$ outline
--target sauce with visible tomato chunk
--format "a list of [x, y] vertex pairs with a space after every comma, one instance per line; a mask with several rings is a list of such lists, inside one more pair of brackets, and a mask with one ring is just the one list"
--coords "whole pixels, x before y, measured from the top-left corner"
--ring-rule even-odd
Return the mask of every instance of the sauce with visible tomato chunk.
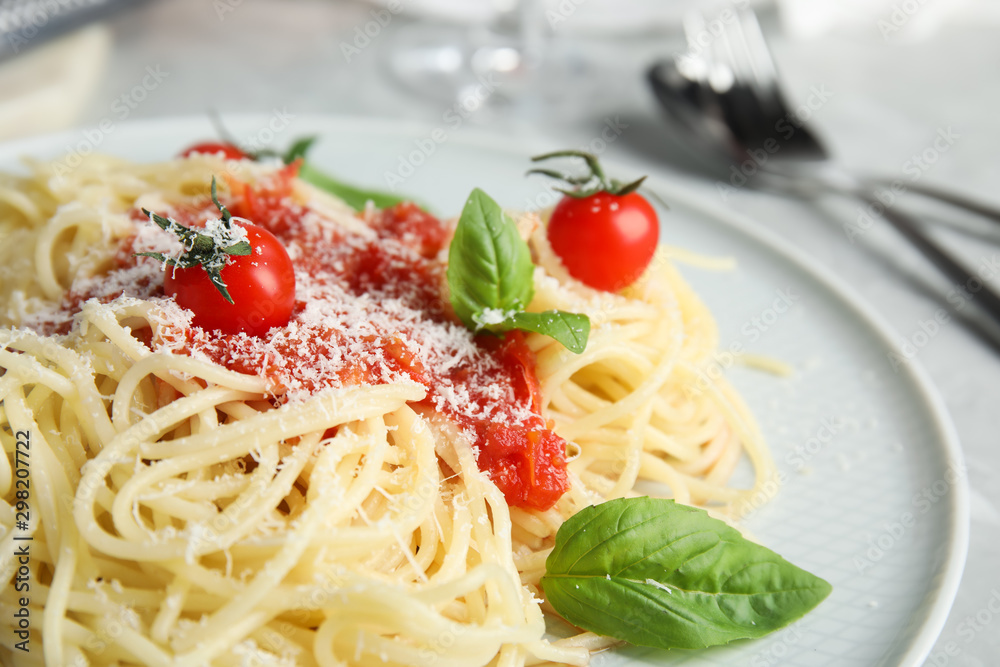
[[[167, 316], [151, 346], [209, 359], [232, 370], [266, 377], [276, 401], [297, 400], [325, 389], [354, 385], [414, 381], [428, 390], [421, 404], [449, 417], [475, 443], [479, 468], [490, 476], [511, 505], [546, 510], [568, 489], [564, 442], [544, 420], [534, 356], [519, 331], [502, 338], [487, 334], [474, 336], [456, 320], [444, 294], [444, 255], [452, 228], [410, 202], [364, 214], [362, 231], [350, 230], [291, 200], [292, 169], [285, 169], [270, 182], [255, 186], [231, 182], [232, 200], [225, 202], [235, 216], [244, 217], [278, 237], [295, 263], [296, 301], [289, 323], [262, 336], [206, 330], [194, 325], [172, 301], [162, 302]], [[151, 260], [131, 257], [144, 242], [131, 237], [116, 256], [118, 266], [110, 275], [132, 273]], [[207, 207], [172, 210], [169, 216], [189, 226], [218, 213]], [[108, 300], [119, 294], [96, 292], [71, 294], [63, 306], [77, 309], [84, 299], [94, 296]], [[146, 287], [145, 297], [162, 297], [162, 289]]]

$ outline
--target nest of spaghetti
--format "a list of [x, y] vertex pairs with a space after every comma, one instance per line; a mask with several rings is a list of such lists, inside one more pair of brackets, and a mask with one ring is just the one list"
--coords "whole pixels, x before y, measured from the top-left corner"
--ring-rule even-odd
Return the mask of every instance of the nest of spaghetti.
[[[0, 578], [3, 582], [0, 657], [18, 664], [101, 665], [518, 665], [550, 662], [582, 665], [610, 641], [585, 632], [547, 637], [540, 579], [558, 527], [579, 509], [603, 500], [651, 491], [731, 514], [755, 491], [727, 485], [740, 459], [750, 459], [759, 485], [770, 476], [771, 462], [751, 415], [713, 363], [718, 338], [713, 318], [673, 265], [680, 251], [662, 247], [643, 279], [617, 294], [595, 292], [570, 278], [546, 243], [543, 217], [521, 216], [536, 265], [533, 310], [561, 309], [589, 315], [593, 329], [585, 352], [574, 355], [550, 338], [528, 333], [512, 346], [475, 337], [450, 314], [443, 279], [450, 225], [409, 204], [357, 212], [277, 166], [199, 156], [148, 165], [92, 155], [68, 171], [56, 163], [30, 162], [27, 173], [0, 176], [0, 416]], [[220, 174], [220, 194], [231, 208], [279, 236], [296, 265], [297, 303], [290, 323], [261, 337], [201, 330], [163, 289], [163, 266], [132, 253], [169, 249], [169, 242], [140, 212], [143, 207], [189, 221], [212, 210], [207, 185]], [[481, 454], [484, 423], [515, 430], [541, 421], [563, 444], [546, 459], [565, 476], [565, 488], [540, 502], [513, 496]], [[31, 653], [18, 652], [13, 609], [29, 597]], [[541, 406], [533, 406], [518, 380], [528, 366], [540, 389]], [[31, 568], [19, 574], [18, 550], [29, 544]], [[18, 434], [28, 434], [30, 453], [18, 460]], [[16, 470], [29, 466], [28, 493]]]

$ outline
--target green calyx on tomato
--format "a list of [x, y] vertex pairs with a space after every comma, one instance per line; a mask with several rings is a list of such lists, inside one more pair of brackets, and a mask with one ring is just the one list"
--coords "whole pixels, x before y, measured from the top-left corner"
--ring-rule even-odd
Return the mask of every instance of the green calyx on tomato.
[[550, 169], [535, 168], [526, 172], [541, 174], [565, 182], [569, 188], [555, 188], [566, 195], [557, 204], [550, 215], [546, 231], [550, 245], [572, 277], [594, 289], [615, 292], [635, 282], [645, 272], [652, 260], [659, 242], [659, 223], [656, 211], [645, 197], [637, 191], [644, 181], [645, 177], [626, 183], [607, 177], [596, 156], [582, 151], [568, 150], [549, 153], [532, 158], [534, 162], [563, 157], [583, 158], [588, 172], [578, 177]]
[[164, 292], [194, 314], [194, 323], [203, 328], [231, 333], [264, 334], [272, 327], [287, 324], [295, 306], [295, 276], [292, 261], [279, 240], [270, 232], [247, 221], [235, 219], [217, 197], [216, 182], [213, 177], [211, 189], [212, 199], [221, 214], [220, 219], [206, 221], [204, 227], [187, 227], [173, 220], [142, 208], [143, 213], [162, 229], [175, 234], [182, 242], [185, 250], [175, 257], [156, 252], [135, 253], [156, 259], [172, 269], [164, 277]]
[[576, 176], [550, 169], [540, 168], [530, 169], [527, 174], [535, 173], [558, 179], [568, 184], [570, 188], [554, 188], [568, 196], [579, 199], [585, 198], [600, 192], [606, 192], [613, 195], [624, 196], [637, 190], [645, 180], [646, 176], [627, 183], [608, 178], [605, 173], [597, 157], [587, 152], [574, 150], [562, 150], [531, 157], [532, 162], [539, 162], [554, 158], [575, 157], [583, 159], [589, 172], [581, 176]]
[[241, 227], [234, 227], [231, 221], [232, 216], [228, 210], [217, 198], [216, 180], [213, 176], [211, 186], [211, 194], [213, 202], [221, 213], [221, 224], [207, 233], [184, 226], [170, 218], [164, 217], [143, 208], [143, 213], [162, 229], [175, 234], [185, 246], [185, 251], [177, 257], [172, 257], [156, 252], [142, 252], [135, 255], [153, 257], [168, 266], [185, 269], [199, 266], [203, 267], [211, 283], [228, 303], [234, 303], [220, 272], [226, 265], [229, 256], [249, 256], [253, 249], [247, 239], [246, 231]]

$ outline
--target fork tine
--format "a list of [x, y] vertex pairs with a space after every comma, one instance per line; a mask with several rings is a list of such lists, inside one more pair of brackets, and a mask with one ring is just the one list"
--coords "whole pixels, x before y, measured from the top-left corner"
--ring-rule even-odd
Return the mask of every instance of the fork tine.
[[775, 63], [756, 15], [751, 9], [737, 10], [737, 19], [735, 23], [741, 27], [741, 35], [746, 46], [747, 58], [754, 72], [756, 82], [760, 90], [767, 95], [762, 99], [774, 111], [782, 106], [778, 99], [778, 76]]
[[774, 61], [755, 12], [749, 9], [737, 10], [737, 23], [741, 26], [747, 48], [759, 82], [763, 85], [771, 86], [777, 79], [777, 73]]
[[[738, 20], [721, 21], [722, 29], [710, 45], [711, 69], [716, 75], [714, 79], [722, 85], [712, 85], [706, 94], [712, 95], [725, 120], [739, 141], [745, 145], [756, 147], [769, 137], [768, 131], [773, 122], [764, 114], [756, 95], [756, 76], [753, 71], [747, 44]], [[728, 75], [728, 79], [718, 76], [723, 73]]]
[[708, 30], [705, 19], [701, 13], [692, 11], [685, 14], [683, 21], [683, 29], [689, 49], [685, 57], [688, 60], [695, 61], [702, 66], [693, 69], [690, 74], [697, 76], [699, 82], [704, 84], [707, 79], [708, 69], [711, 63], [711, 58], [707, 58], [701, 50], [696, 48], [698, 44], [698, 36]]
[[[735, 20], [724, 23], [723, 39], [732, 45], [729, 50], [737, 80], [751, 93], [746, 96], [754, 106], [755, 123], [743, 123], [748, 126], [755, 125], [754, 132], [746, 132], [761, 142], [773, 134], [774, 127], [785, 115], [787, 106], [780, 94], [776, 68], [756, 15], [751, 9], [736, 10]], [[745, 120], [752, 113], [744, 108], [739, 116]]]
[[756, 78], [751, 55], [747, 49], [746, 41], [738, 15], [736, 21], [722, 21], [723, 29], [717, 41], [720, 42], [720, 52], [729, 65], [737, 82], [745, 84], [748, 78]]

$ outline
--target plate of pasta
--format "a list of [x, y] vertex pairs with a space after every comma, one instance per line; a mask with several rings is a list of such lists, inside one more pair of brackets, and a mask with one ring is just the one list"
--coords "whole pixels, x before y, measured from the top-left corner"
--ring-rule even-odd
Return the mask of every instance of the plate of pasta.
[[792, 250], [734, 214], [655, 176], [649, 179], [576, 150], [539, 155], [484, 137], [450, 137], [444, 130], [353, 119], [297, 118], [275, 131], [274, 118], [227, 118], [233, 137], [216, 140], [205, 118], [166, 119], [28, 140], [0, 147], [0, 580], [0, 663], [15, 665], [921, 665], [945, 621], [964, 565], [968, 525], [966, 473], [954, 432], [933, 387], [862, 301]]

